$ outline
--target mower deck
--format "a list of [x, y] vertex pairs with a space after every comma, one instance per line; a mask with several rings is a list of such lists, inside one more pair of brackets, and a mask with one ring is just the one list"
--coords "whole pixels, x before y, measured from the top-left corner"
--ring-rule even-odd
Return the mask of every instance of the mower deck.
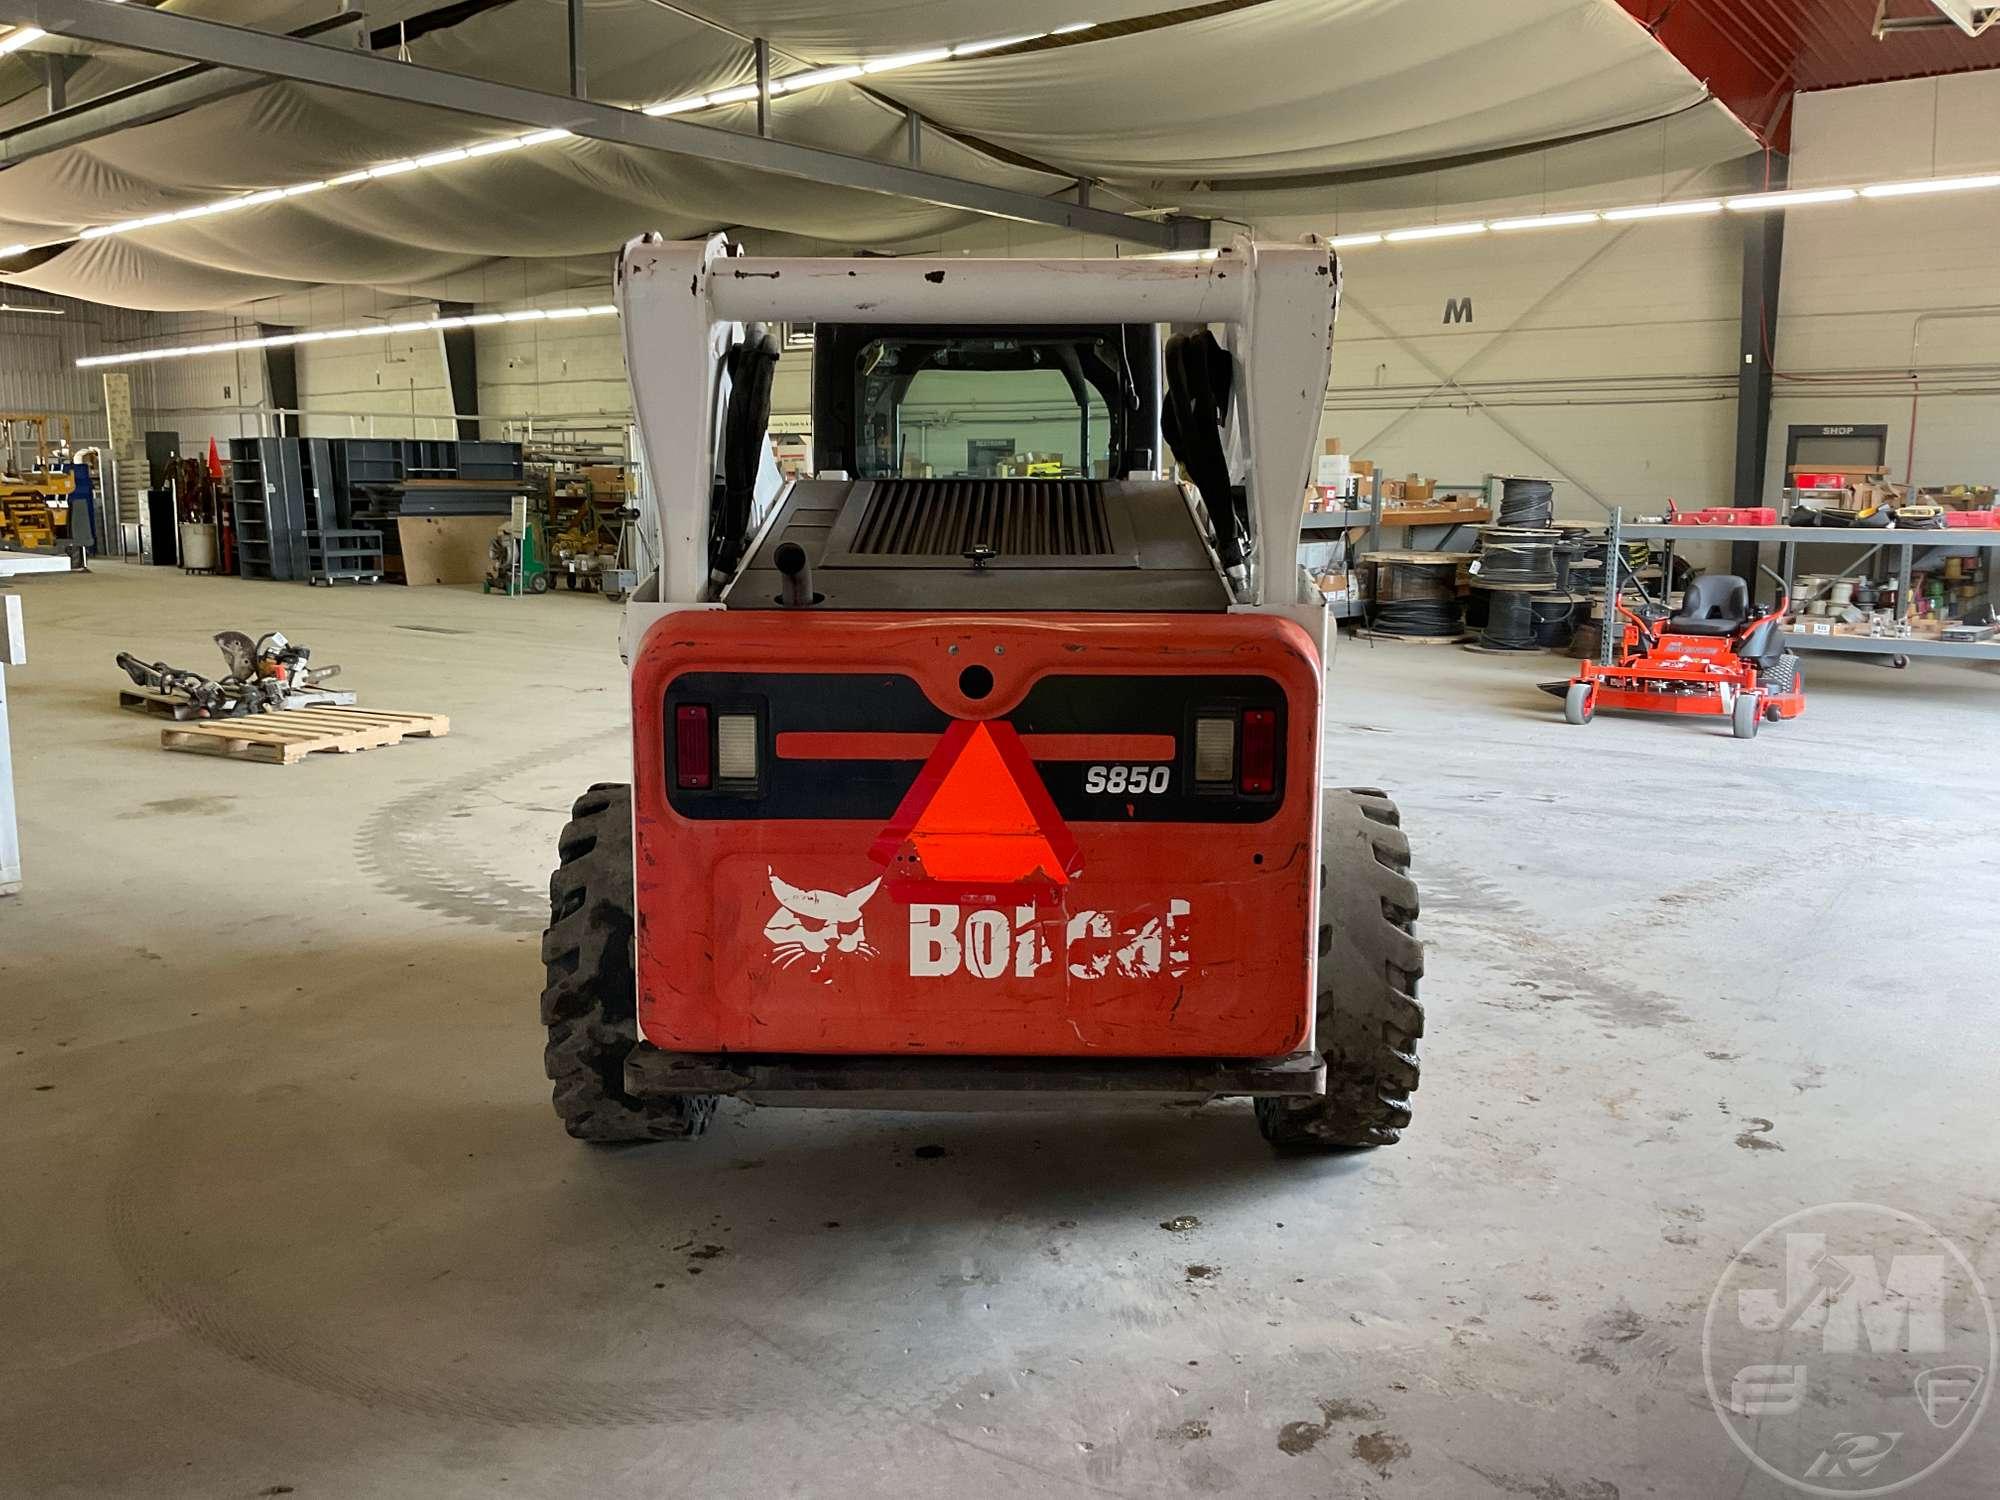
[[793, 1055], [789, 1056], [711, 1055], [665, 1052], [642, 1042], [625, 1062], [625, 1088], [633, 1096], [730, 1095], [763, 1106], [915, 1110], [1015, 1109], [1142, 1106], [1179, 1103], [1196, 1104], [1218, 1097], [1311, 1097], [1325, 1093], [1325, 1063], [1308, 1051], [1278, 1059], [1222, 1061], [1212, 1059]]

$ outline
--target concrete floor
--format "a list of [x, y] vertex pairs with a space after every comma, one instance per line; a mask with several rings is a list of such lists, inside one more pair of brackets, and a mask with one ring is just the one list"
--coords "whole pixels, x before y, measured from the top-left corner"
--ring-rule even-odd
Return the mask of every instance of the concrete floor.
[[[725, 1111], [701, 1144], [600, 1153], [567, 1140], [549, 1111], [535, 1013], [546, 866], [572, 794], [627, 770], [614, 609], [593, 597], [506, 601], [459, 589], [323, 591], [103, 566], [95, 575], [25, 582], [32, 664], [11, 674], [28, 889], [0, 910], [0, 1492], [49, 1496], [776, 1494], [1695, 1496], [1784, 1494], [1734, 1452], [1702, 1393], [1700, 1316], [1730, 1255], [1784, 1212], [1833, 1199], [1878, 1200], [1929, 1218], [2000, 1282], [2000, 1070], [1991, 946], [2000, 882], [1992, 670], [1814, 661], [1810, 716], [1742, 745], [1710, 724], [1606, 718], [1574, 730], [1531, 684], [1555, 664], [1404, 646], [1342, 648], [1329, 731], [1337, 781], [1393, 787], [1408, 816], [1424, 890], [1431, 1025], [1417, 1125], [1397, 1149], [1328, 1159], [1273, 1159], [1241, 1103], [1114, 1120]], [[278, 626], [341, 662], [368, 704], [449, 712], [450, 738], [282, 769], [161, 753], [155, 723], [114, 711], [117, 648], [201, 665], [214, 629]], [[2000, 1417], [1920, 1494], [1992, 1495]]]

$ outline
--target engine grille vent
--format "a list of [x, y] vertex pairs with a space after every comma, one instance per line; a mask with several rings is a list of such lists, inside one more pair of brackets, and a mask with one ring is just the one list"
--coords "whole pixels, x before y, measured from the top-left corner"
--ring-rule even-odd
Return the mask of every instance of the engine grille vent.
[[991, 548], [1001, 558], [1042, 557], [1077, 558], [1110, 557], [1116, 549], [1102, 485], [1090, 480], [1020, 479], [924, 480], [892, 479], [874, 481], [849, 550], [856, 556], [959, 558], [978, 545]]

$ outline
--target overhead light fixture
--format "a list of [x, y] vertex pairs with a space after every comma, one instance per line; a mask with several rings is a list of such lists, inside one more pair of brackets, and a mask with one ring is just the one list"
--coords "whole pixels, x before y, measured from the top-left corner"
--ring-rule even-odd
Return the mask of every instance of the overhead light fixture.
[[25, 306], [15, 306], [0, 299], [0, 314], [12, 313], [45, 316], [65, 316], [65, 309], [49, 307]]
[[1774, 209], [1849, 201], [1859, 196], [1855, 188], [1838, 188], [1774, 191], [1734, 197], [1726, 200], [1726, 207], [1732, 212], [1754, 212]]
[[902, 54], [861, 64], [862, 72], [871, 75], [948, 59], [952, 55], [949, 46]]
[[46, 36], [46, 32], [40, 28], [26, 25], [17, 27], [0, 38], [0, 55], [8, 54], [39, 41]]
[[26, 254], [32, 247], [24, 243], [0, 247], [0, 259], [6, 259]]
[[706, 102], [711, 105], [741, 102], [756, 98], [759, 92], [758, 86], [753, 83], [733, 87], [714, 92], [706, 96]]
[[1042, 39], [1050, 34], [1045, 32], [956, 44], [952, 49], [953, 58], [962, 58], [1011, 47]]
[[1714, 214], [1722, 212], [1723, 204], [1721, 199], [1710, 199], [1680, 202], [1672, 202], [1624, 207], [1604, 211], [1601, 217], [1610, 222], [1621, 222]]
[[[308, 343], [431, 330], [446, 330], [499, 323], [590, 318], [617, 315], [616, 304], [592, 304], [545, 308], [534, 308], [317, 330], [205, 344], [77, 358], [75, 365], [79, 368], [124, 365]], [[34, 309], [0, 309], [30, 312]]]
[[1378, 245], [1384, 241], [1384, 234], [1377, 232], [1371, 233], [1357, 233], [1334, 236], [1329, 242], [1333, 248], [1355, 248]]
[[1097, 24], [1093, 21], [1081, 21], [1066, 24], [1052, 29], [1048, 34], [1052, 36], [1060, 36], [1073, 34], [1088, 30], [1094, 29]]
[[1388, 243], [1400, 243], [1458, 237], [1484, 233], [1487, 229], [1486, 223], [1482, 221], [1454, 224], [1425, 226], [1388, 232], [1384, 237]]
[[1493, 230], [1502, 233], [1595, 224], [1601, 222], [1601, 215], [1594, 211], [1549, 214], [1492, 221], [1488, 226]]
[[1947, 193], [2000, 187], [2000, 175], [1981, 175], [1951, 178], [1938, 178], [1877, 184], [1859, 189], [1863, 198], [1888, 198], [1939, 193]]
[[641, 113], [651, 117], [662, 117], [704, 107], [712, 102], [708, 95], [700, 94], [676, 100], [660, 102], [645, 107]]
[[771, 85], [773, 92], [793, 92], [846, 80], [861, 76], [863, 69], [857, 65], [842, 65], [808, 71], [773, 80]]

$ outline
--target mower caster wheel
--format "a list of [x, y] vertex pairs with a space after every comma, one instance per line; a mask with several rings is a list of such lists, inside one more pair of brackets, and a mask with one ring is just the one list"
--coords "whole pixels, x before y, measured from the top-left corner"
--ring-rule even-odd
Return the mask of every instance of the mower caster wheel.
[[1373, 790], [1327, 790], [1323, 816], [1316, 1042], [1326, 1062], [1326, 1094], [1311, 1099], [1257, 1099], [1254, 1111], [1263, 1136], [1276, 1147], [1308, 1149], [1372, 1147], [1394, 1144], [1411, 1121], [1410, 1097], [1420, 1082], [1417, 1043], [1424, 1031], [1424, 1013], [1416, 995], [1424, 964], [1423, 946], [1412, 931], [1418, 914], [1418, 890], [1409, 875], [1410, 849], [1395, 804]]
[[715, 1098], [703, 1095], [637, 1097], [624, 1090], [624, 1064], [637, 1042], [631, 787], [599, 784], [579, 798], [559, 843], [559, 865], [551, 880], [551, 921], [541, 945], [548, 981], [541, 998], [541, 1017], [546, 1028], [545, 1071], [553, 1083], [553, 1106], [571, 1136], [598, 1144], [692, 1138], [704, 1132], [714, 1112]]
[[1570, 684], [1565, 697], [1564, 708], [1565, 721], [1572, 725], [1587, 725], [1594, 716], [1594, 693], [1588, 684], [1579, 682]]
[[537, 595], [548, 593], [550, 587], [550, 582], [546, 574], [535, 574], [528, 580], [527, 589], [529, 593]]
[[1898, 654], [1891, 657], [1890, 664], [1893, 669], [1900, 670], [1908, 669], [1909, 659], [1907, 655]]
[[1764, 707], [1763, 716], [1765, 722], [1774, 724], [1780, 722], [1782, 718], [1781, 710], [1773, 703]]
[[1761, 696], [1750, 693], [1741, 693], [1736, 697], [1731, 714], [1733, 736], [1739, 739], [1752, 739], [1757, 735], [1763, 716]]

